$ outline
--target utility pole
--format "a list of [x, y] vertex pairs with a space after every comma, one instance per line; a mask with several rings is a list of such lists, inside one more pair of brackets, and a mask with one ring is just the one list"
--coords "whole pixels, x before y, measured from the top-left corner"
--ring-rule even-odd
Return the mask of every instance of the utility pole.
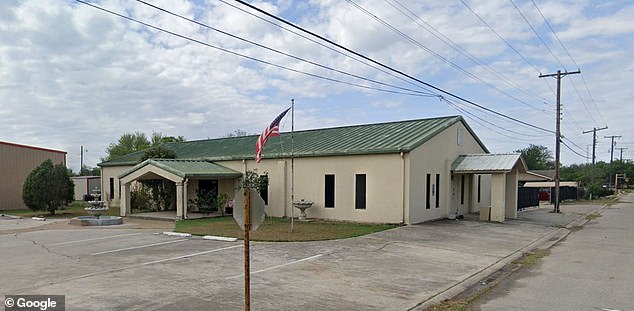
[[609, 136], [604, 136], [604, 138], [611, 138], [611, 153], [610, 164], [612, 164], [613, 160], [613, 155], [615, 143], [614, 140], [616, 138], [620, 138], [623, 136], [617, 135], [611, 135]]
[[[584, 131], [581, 133], [586, 134], [592, 132], [593, 134], [592, 156], [592, 160], [591, 179], [591, 186], [595, 185], [594, 184], [595, 174], [595, 163], [596, 155], [595, 157], [596, 149], [596, 141], [597, 139], [596, 132], [602, 130], [609, 128], [606, 126], [607, 127], [600, 128], [596, 128], [596, 127], [591, 130], [587, 131]], [[592, 199], [592, 194], [590, 194], [590, 199]]]
[[79, 175], [82, 176], [83, 166], [83, 156], [84, 150], [83, 145], [81, 145], [80, 154], [80, 166]]
[[627, 150], [628, 149], [627, 147], [623, 148], [625, 147], [621, 147], [619, 148], [615, 148], [620, 150], [620, 161], [623, 161], [623, 150]]
[[560, 69], [556, 73], [552, 74], [539, 75], [539, 78], [550, 77], [554, 77], [557, 79], [556, 118], [556, 127], [555, 162], [555, 191], [554, 210], [555, 214], [560, 212], [559, 206], [560, 174], [560, 154], [561, 132], [560, 125], [561, 127], [561, 78], [567, 75], [576, 74], [582, 73], [579, 70], [572, 72], [567, 71], [562, 73]]
[[[610, 151], [611, 155], [610, 162], [610, 167], [612, 166], [614, 149], [615, 145], [614, 139], [616, 138], [620, 138], [622, 136], [618, 135], [611, 135], [609, 136], [604, 136], [604, 138], [611, 138], [611, 146]], [[611, 184], [612, 179], [610, 174], [609, 178], [609, 182], [608, 183], [609, 189], [611, 189], [612, 183]]]

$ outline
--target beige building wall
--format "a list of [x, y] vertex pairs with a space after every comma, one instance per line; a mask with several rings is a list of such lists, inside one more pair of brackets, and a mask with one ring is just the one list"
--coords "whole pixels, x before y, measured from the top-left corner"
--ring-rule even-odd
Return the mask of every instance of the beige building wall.
[[[303, 199], [314, 202], [313, 206], [306, 211], [308, 217], [327, 219], [366, 222], [399, 223], [403, 222], [403, 164], [405, 160], [401, 158], [400, 154], [381, 154], [377, 155], [357, 155], [330, 157], [309, 157], [294, 159], [295, 183], [295, 201]], [[251, 160], [245, 162], [249, 170], [256, 169], [259, 174], [269, 173], [269, 203], [266, 209], [268, 214], [277, 217], [290, 217], [292, 212], [296, 218], [300, 213], [299, 209], [295, 209], [291, 212], [290, 196], [291, 190], [291, 166], [290, 159], [265, 159], [258, 164]], [[366, 174], [366, 209], [355, 209], [355, 174]], [[335, 208], [325, 208], [325, 174], [335, 174]], [[244, 171], [244, 164], [240, 161], [219, 161], [215, 163], [240, 171]]]
[[[453, 125], [414, 150], [410, 153], [409, 198], [409, 215], [407, 223], [418, 223], [431, 220], [445, 218], [449, 215], [452, 204], [452, 197], [460, 203], [459, 193], [460, 187], [457, 181], [452, 182], [450, 169], [453, 161], [460, 155], [486, 152], [460, 121]], [[430, 209], [426, 208], [426, 175], [430, 173], [430, 191]], [[469, 202], [472, 188], [467, 186], [465, 190], [465, 203]], [[439, 207], [434, 204], [438, 195]], [[439, 183], [436, 183], [436, 173], [440, 178]], [[483, 179], [483, 183], [489, 182], [487, 179]], [[460, 178], [457, 174], [456, 178]]]
[[22, 199], [22, 188], [28, 174], [49, 158], [55, 164], [62, 164], [66, 165], [66, 152], [22, 145], [0, 142], [0, 210], [8, 210], [27, 209]]

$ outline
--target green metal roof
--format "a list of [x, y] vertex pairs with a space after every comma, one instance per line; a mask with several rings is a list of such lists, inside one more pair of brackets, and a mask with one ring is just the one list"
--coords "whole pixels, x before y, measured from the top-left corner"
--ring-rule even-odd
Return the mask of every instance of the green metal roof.
[[185, 178], [228, 177], [241, 177], [242, 173], [215, 163], [203, 160], [190, 160], [168, 159], [148, 159], [129, 170], [118, 176], [120, 179], [138, 170], [143, 167], [150, 165], [172, 173], [178, 176]]
[[520, 154], [473, 154], [469, 155], [460, 155], [452, 164], [451, 170], [455, 173], [480, 173], [503, 172], [508, 172], [512, 170], [515, 165], [519, 162], [521, 163], [520, 172], [526, 172], [527, 170], [523, 159]]
[[[485, 146], [477, 137], [461, 116], [444, 117], [350, 126], [300, 131], [294, 132], [294, 157], [345, 155], [395, 153], [400, 152], [408, 152], [416, 148], [457, 122], [461, 122], [475, 138], [483, 149], [488, 152]], [[255, 145], [258, 135], [224, 138], [163, 144], [174, 151], [179, 159], [233, 160], [250, 159], [255, 158]], [[291, 153], [291, 133], [286, 132], [277, 137], [271, 137], [264, 147], [263, 158], [276, 158], [289, 157]], [[108, 166], [135, 165], [143, 155], [143, 151], [139, 151], [112, 160], [100, 163], [99, 166]]]

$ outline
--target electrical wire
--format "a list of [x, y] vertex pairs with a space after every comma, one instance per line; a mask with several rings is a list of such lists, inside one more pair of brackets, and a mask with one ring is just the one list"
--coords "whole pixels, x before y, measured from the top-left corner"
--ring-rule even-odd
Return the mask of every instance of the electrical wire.
[[377, 21], [402, 37], [449, 65], [455, 69], [484, 84], [502, 94], [514, 100], [534, 109], [541, 110], [541, 109], [530, 104], [503, 90], [491, 83], [477, 76], [459, 65], [444, 57], [430, 48], [426, 46], [419, 41], [401, 31], [386, 21], [382, 19], [359, 4], [352, 0], [346, 0], [346, 1], [371, 18]]
[[230, 50], [217, 46], [183, 35], [150, 24], [125, 15], [120, 14], [88, 2], [81, 0], [75, 0], [75, 1], [105, 12], [142, 25], [146, 27], [178, 37], [199, 44], [227, 53], [253, 61], [275, 67], [296, 73], [328, 81], [366, 89], [404, 95], [428, 97], [435, 97], [438, 95], [421, 94], [420, 91], [404, 92], [378, 88], [327, 77], [299, 70], [288, 67], [253, 57]]
[[506, 85], [516, 89], [543, 102], [541, 103], [547, 105], [547, 100], [534, 92], [528, 89], [522, 87], [518, 84], [508, 79], [501, 73], [490, 66], [487, 65], [477, 57], [469, 52], [458, 44], [445, 35], [436, 28], [427, 22], [414, 12], [408, 8], [402, 3], [397, 0], [391, 0], [400, 6], [400, 8], [388, 0], [383, 0], [386, 3], [421, 27], [438, 39], [459, 53], [484, 69], [505, 83]]
[[513, 0], [510, 0], [511, 3], [516, 10], [529, 27], [550, 53], [554, 58], [561, 66], [563, 69], [567, 71], [564, 65], [563, 64], [550, 48], [546, 43], [544, 39], [543, 39], [521, 11], [514, 2]]
[[379, 71], [402, 81], [409, 84], [427, 91], [425, 87], [401, 76], [377, 66], [370, 63], [364, 61], [358, 58], [334, 48], [291, 29], [282, 25], [257, 15], [242, 8], [228, 2], [224, 0], [217, 0], [224, 4], [263, 21], [302, 38], [311, 42], [357, 62]]
[[281, 55], [303, 62], [310, 64], [317, 67], [359, 79], [377, 84], [394, 88], [410, 92], [419, 93], [422, 95], [426, 95], [430, 97], [435, 97], [436, 94], [426, 93], [386, 83], [354, 74], [340, 70], [305, 59], [267, 46], [241, 37], [208, 25], [189, 18], [141, 0], [135, 0], [138, 2], [151, 7], [155, 9], [179, 18], [196, 24], [200, 26], [217, 32], [230, 37], [256, 46], [275, 53]]

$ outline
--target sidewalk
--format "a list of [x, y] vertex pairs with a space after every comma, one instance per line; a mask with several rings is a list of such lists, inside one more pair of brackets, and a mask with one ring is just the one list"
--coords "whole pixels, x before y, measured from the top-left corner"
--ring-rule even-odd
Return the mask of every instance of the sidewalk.
[[[523, 253], [536, 249], [548, 249], [571, 233], [569, 229], [586, 223], [585, 215], [600, 211], [604, 206], [585, 204], [572, 204], [568, 203], [560, 205], [561, 214], [552, 213], [552, 205], [547, 205], [537, 208], [521, 211], [516, 220], [507, 220], [504, 224], [484, 223], [476, 223], [475, 227], [479, 229], [477, 234], [482, 236], [482, 243], [473, 247], [486, 254], [495, 243], [502, 254], [498, 255], [498, 260], [492, 261], [490, 265], [486, 266], [470, 275], [466, 275], [454, 282], [441, 287], [434, 293], [423, 298], [419, 304], [409, 310], [424, 310], [445, 300], [452, 298], [501, 269], [506, 265], [520, 258]], [[525, 237], [534, 236], [534, 240], [523, 240], [527, 242], [515, 249], [504, 244], [496, 238], [487, 235], [492, 230], [498, 230], [501, 235], [512, 239], [517, 235]], [[539, 232], [540, 227], [545, 231]]]

